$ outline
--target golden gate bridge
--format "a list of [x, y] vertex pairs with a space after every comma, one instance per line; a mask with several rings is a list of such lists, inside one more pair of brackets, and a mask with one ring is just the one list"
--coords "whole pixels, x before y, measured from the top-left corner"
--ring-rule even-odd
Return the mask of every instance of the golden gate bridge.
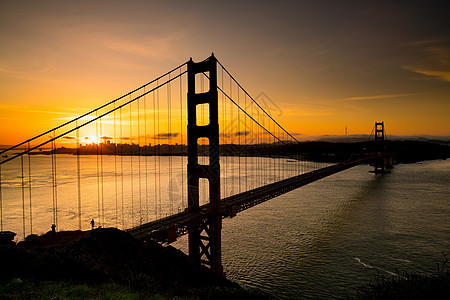
[[385, 172], [387, 156], [384, 144], [385, 136], [384, 123], [375, 123], [374, 146], [371, 150], [336, 164], [309, 161], [301, 152], [301, 143], [272, 117], [269, 110], [265, 109], [254, 99], [219, 61], [213, 55], [203, 61], [196, 63], [190, 60], [142, 86], [87, 113], [2, 151], [0, 159], [0, 231], [18, 232], [25, 239], [27, 234], [44, 233], [51, 227], [54, 231], [67, 230], [88, 230], [90, 226], [115, 227], [125, 230], [141, 240], [151, 239], [170, 244], [182, 235], [188, 234], [189, 254], [197, 263], [209, 266], [214, 272], [222, 274], [221, 251], [221, 227], [223, 218], [233, 217], [241, 211], [305, 185], [362, 163], [373, 163], [376, 174]]

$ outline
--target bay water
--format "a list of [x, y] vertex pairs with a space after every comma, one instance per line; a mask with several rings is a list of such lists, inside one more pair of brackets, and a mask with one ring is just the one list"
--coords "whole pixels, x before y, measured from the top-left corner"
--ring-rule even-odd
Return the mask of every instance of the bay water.
[[[300, 188], [239, 213], [235, 218], [224, 219], [222, 233], [222, 250], [224, 270], [228, 278], [246, 287], [257, 288], [276, 299], [293, 299], [344, 298], [354, 296], [357, 289], [375, 279], [376, 275], [401, 276], [404, 271], [431, 275], [437, 272], [436, 264], [444, 261], [443, 253], [450, 252], [450, 159], [398, 165], [388, 174], [374, 176], [369, 165], [360, 165]], [[185, 157], [111, 157], [81, 156], [81, 173], [78, 181], [77, 162], [73, 155], [57, 155], [58, 230], [73, 229], [89, 229], [91, 218], [104, 227], [128, 228], [184, 210], [187, 205], [186, 188], [182, 186], [186, 182]], [[54, 221], [51, 157], [43, 155], [32, 156], [32, 202], [30, 207], [29, 190], [21, 188], [28, 185], [27, 157], [24, 161], [24, 184], [22, 185], [20, 159], [12, 164], [2, 166], [2, 229], [17, 232], [19, 240], [30, 233], [42, 233], [48, 231]], [[239, 169], [238, 158], [229, 157], [222, 160], [222, 195], [226, 196], [259, 184], [266, 184], [294, 174], [296, 162], [280, 159], [275, 163], [273, 159], [247, 158], [247, 169]], [[172, 245], [187, 252], [187, 237], [182, 237]], [[274, 167], [273, 175], [257, 173], [261, 166]], [[299, 169], [305, 172], [318, 166], [313, 163], [303, 162]], [[207, 202], [207, 194], [201, 191], [202, 202]], [[102, 174], [101, 183], [98, 177], [100, 165]], [[77, 181], [81, 183], [79, 198]], [[134, 165], [133, 171], [127, 171]]]

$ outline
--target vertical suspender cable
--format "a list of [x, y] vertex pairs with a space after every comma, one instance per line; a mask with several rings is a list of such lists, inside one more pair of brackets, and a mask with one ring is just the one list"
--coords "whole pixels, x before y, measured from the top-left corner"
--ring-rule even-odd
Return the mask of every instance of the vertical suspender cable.
[[172, 147], [171, 142], [172, 144], [171, 119], [171, 91], [170, 76], [170, 72], [169, 75], [169, 82], [167, 85], [167, 97], [168, 113], [167, 111], [168, 117], [168, 152], [169, 174], [169, 189], [168, 191], [170, 212], [172, 215], [173, 211], [172, 186], [172, 155], [171, 150], [172, 152]]
[[114, 145], [114, 172], [115, 192], [115, 213], [116, 225], [117, 229], [119, 227], [118, 210], [118, 184], [117, 163], [117, 142], [116, 121], [116, 114], [115, 103], [114, 101], [113, 110], [114, 108], [113, 121], [113, 131], [114, 139], [113, 137]]
[[[147, 132], [147, 111], [146, 96], [144, 95], [144, 146], [145, 151], [144, 156], [145, 154], [145, 190], [146, 214], [146, 222], [148, 222], [149, 213], [148, 190], [148, 153]], [[145, 86], [144, 88], [144, 93], [145, 95]]]
[[[290, 156], [286, 155], [285, 161], [286, 167], [286, 178], [290, 177], [289, 176], [289, 170], [288, 157]], [[287, 136], [283, 131], [283, 135], [284, 137], [283, 139], [286, 143], [287, 139]], [[288, 145], [284, 144], [285, 150], [286, 148], [285, 152], [287, 155], [288, 148], [287, 150], [287, 146]]]
[[[274, 149], [275, 143], [275, 139], [272, 135], [271, 140], [272, 140], [270, 144], [271, 145], [270, 150], [270, 156], [272, 159], [272, 182], [278, 181], [276, 179], [276, 171], [277, 173], [275, 166], [275, 156]], [[272, 125], [271, 133], [272, 131], [275, 135], [275, 127], [273, 122], [270, 122]]]
[[[238, 137], [238, 188], [239, 194], [241, 191], [241, 145], [241, 133], [242, 135], [240, 128], [240, 112], [241, 111], [237, 110], [238, 114], [238, 133], [237, 131]], [[239, 106], [240, 106], [239, 97], [239, 88], [237, 88], [237, 101]]]
[[138, 177], [139, 197], [139, 225], [142, 225], [142, 195], [141, 174], [141, 157], [140, 136], [140, 107], [139, 102], [140, 98], [136, 100], [137, 104], [137, 122], [138, 126], [137, 126], [138, 146]]
[[[262, 178], [262, 182], [263, 186], [265, 185], [266, 175], [266, 170], [265, 166], [266, 166], [265, 145], [265, 136], [264, 134], [265, 132], [261, 130], [261, 154]], [[264, 115], [261, 115], [261, 125], [264, 129], [265, 128], [264, 121]]]
[[[251, 159], [252, 165], [251, 172], [252, 170], [252, 175], [251, 179], [252, 179], [250, 183], [251, 187], [248, 188], [250, 189], [254, 187], [253, 183], [255, 168], [255, 159], [254, 150], [255, 140], [254, 138], [255, 134], [253, 130], [253, 121], [250, 121], [251, 142], [251, 148], [252, 152]], [[253, 105], [250, 101], [250, 114], [253, 118]]]
[[[259, 147], [259, 126], [256, 126], [255, 134], [256, 134], [255, 152], [256, 164], [256, 170], [255, 187], [259, 187], [260, 175], [260, 161], [259, 156], [260, 158]], [[256, 107], [255, 116], [255, 121], [256, 119], [259, 123], [259, 115]]]
[[[263, 176], [263, 168], [262, 149], [262, 133], [261, 126], [258, 126], [258, 149], [259, 167], [258, 166], [259, 174], [259, 181], [258, 185], [261, 186], [262, 186]], [[261, 115], [259, 110], [257, 109], [258, 118], [258, 122], [261, 124], [262, 123], [261, 119]]]
[[[158, 204], [160, 216], [162, 215], [161, 198], [161, 145], [159, 139], [158, 142]], [[157, 132], [156, 136], [159, 137], [160, 133], [160, 108], [159, 93], [159, 89], [158, 87], [157, 94]], [[157, 86], [159, 86], [158, 81], [157, 82]]]
[[[30, 234], [33, 234], [33, 230], [32, 213], [32, 185], [31, 166], [31, 160], [30, 153], [28, 153], [28, 180], [29, 198], [29, 208], [30, 226]], [[30, 146], [30, 142], [28, 142], [28, 151], [31, 147]]]
[[[263, 174], [263, 184], [266, 185], [266, 177], [267, 173], [266, 164], [266, 154], [265, 156], [266, 147], [265, 134], [262, 130], [262, 143], [261, 148], [262, 152]], [[265, 117], [266, 116], [262, 115], [262, 119], [261, 124], [264, 129], [265, 127]]]
[[[248, 175], [248, 166], [247, 161], [248, 153], [248, 144], [247, 137], [248, 135], [247, 130], [248, 132], [247, 123], [247, 116], [248, 115], [244, 114], [244, 121], [245, 137], [244, 146], [245, 151], [244, 155], [245, 155], [244, 161], [245, 169], [245, 179], [244, 183], [245, 191], [248, 189], [247, 183]], [[246, 112], [247, 110], [247, 102], [246, 95], [244, 92], [244, 105]]]
[[[255, 162], [255, 184], [254, 188], [259, 187], [259, 174], [260, 170], [259, 161], [259, 144], [258, 146], [259, 138], [259, 127], [255, 125], [255, 140], [254, 144]], [[259, 115], [255, 107], [254, 115], [254, 119], [257, 120]]]
[[[266, 171], [264, 167], [265, 163], [264, 154], [264, 132], [261, 127], [260, 130], [260, 148], [261, 166], [261, 186], [264, 186], [265, 174]], [[262, 128], [264, 125], [264, 117], [261, 113], [260, 118], [260, 122]]]
[[[133, 146], [132, 125], [132, 103], [130, 103], [129, 112], [129, 123], [130, 145], [130, 152], [131, 150], [130, 157], [130, 180], [131, 194], [130, 192], [131, 200], [131, 225], [134, 226], [135, 224], [133, 217], [134, 217], [134, 191], [133, 170]], [[130, 96], [130, 101], [131, 99], [131, 94]]]
[[299, 147], [298, 153], [299, 155], [301, 172], [303, 175], [306, 171], [306, 163], [302, 154], [302, 147]]
[[[273, 182], [276, 182], [277, 180], [277, 164], [275, 154], [275, 145], [276, 141], [274, 136], [272, 136], [272, 147], [270, 148], [272, 160], [273, 170]], [[273, 134], [276, 134], [275, 129], [276, 131], [275, 123], [271, 122], [273, 128], [272, 129]]]
[[[232, 153], [233, 157], [232, 158], [232, 163], [230, 167], [231, 181], [230, 195], [233, 195], [234, 187], [234, 178], [236, 174], [235, 173], [233, 166], [234, 166], [235, 158], [235, 153]], [[233, 145], [234, 143], [234, 136], [235, 136], [232, 132], [234, 128], [233, 128], [232, 124], [233, 125], [235, 119], [233, 115], [233, 107], [231, 107], [231, 109], [230, 130], [233, 137], [232, 142]], [[232, 84], [231, 77], [229, 82], [230, 90], [230, 98], [233, 99], [232, 94]], [[235, 149], [233, 146], [232, 150], [235, 151]]]
[[[265, 154], [266, 164], [267, 171], [266, 169], [266, 184], [270, 184], [271, 170], [270, 149], [270, 143], [271, 137], [270, 135], [266, 135], [266, 144], [265, 148], [266, 148]], [[270, 119], [266, 119], [267, 121], [267, 123], [268, 131], [271, 132], [270, 129]]]
[[303, 174], [304, 172], [304, 168], [303, 159], [301, 155], [301, 148], [300, 144], [297, 144], [296, 147], [296, 154], [298, 165], [298, 175]]
[[23, 156], [21, 156], [21, 183], [22, 201], [22, 216], [23, 234], [24, 240], [26, 236], [25, 225], [26, 220], [25, 215], [25, 190], [24, 173]]
[[[263, 185], [264, 171], [263, 167], [262, 144], [263, 137], [262, 134], [263, 133], [262, 130], [261, 126], [258, 126], [259, 135], [258, 133], [259, 140], [258, 142], [259, 152], [260, 168], [259, 166], [260, 173], [260, 178], [259, 185], [261, 186]], [[259, 109], [258, 111], [258, 121], [261, 125], [262, 124], [261, 115]]]
[[[286, 166], [287, 168], [286, 159], [286, 155], [285, 150], [286, 152], [286, 147], [284, 143], [281, 146], [283, 152], [282, 165], [282, 178], [285, 179], [286, 179]], [[281, 132], [281, 140], [284, 141], [284, 132]]]
[[[80, 231], [82, 227], [81, 220], [81, 178], [80, 171], [81, 173], [80, 158], [80, 150], [79, 133], [79, 129], [77, 129], [76, 134], [76, 141], [77, 139], [76, 146], [77, 150], [76, 150], [77, 170], [77, 186], [78, 206], [78, 213], [79, 229]], [[78, 127], [78, 119], [76, 122], [76, 127]]]
[[[262, 167], [262, 178], [263, 186], [265, 186], [266, 172], [267, 171], [265, 167], [266, 163], [265, 152], [265, 133], [262, 129], [261, 132], [261, 149]], [[262, 127], [265, 128], [265, 120], [264, 115], [262, 115], [261, 122]]]
[[182, 84], [181, 67], [180, 69], [180, 83], [179, 81], [180, 87], [180, 125], [181, 123], [180, 130], [180, 152], [181, 174], [181, 203], [183, 207], [183, 208], [188, 206], [186, 204], [185, 206], [184, 197], [184, 185], [186, 181], [184, 179], [184, 171], [183, 158], [184, 160], [183, 151], [183, 111]]
[[101, 223], [104, 228], [105, 226], [104, 206], [104, 177], [103, 158], [103, 147], [105, 140], [102, 130], [102, 119], [99, 120], [100, 126], [99, 124], [100, 130], [100, 141], [99, 139], [100, 145], [100, 166], [101, 186]]
[[[101, 223], [101, 219], [100, 198], [100, 168], [99, 149], [99, 136], [98, 121], [95, 121], [96, 131], [96, 157], [96, 162], [97, 170], [96, 168], [97, 176], [97, 214], [98, 222]], [[98, 114], [96, 110], [96, 119]]]
[[[264, 184], [264, 177], [265, 173], [264, 166], [264, 159], [263, 155], [264, 147], [263, 141], [264, 143], [264, 133], [262, 127], [262, 126], [259, 126], [260, 135], [259, 133], [260, 140], [259, 142], [260, 164], [260, 168], [261, 172], [260, 177], [261, 175], [260, 184], [262, 187]], [[259, 117], [259, 121], [261, 125], [263, 124], [264, 117], [263, 116], [259, 110], [258, 111]]]
[[124, 155], [123, 150], [124, 145], [123, 142], [123, 134], [122, 113], [122, 108], [120, 108], [119, 111], [119, 115], [120, 135], [120, 154], [121, 174], [121, 211], [122, 229], [125, 229], [125, 223], [124, 218], [125, 220], [124, 211], [124, 176], [123, 155]]
[[[268, 135], [266, 141], [267, 139], [267, 143], [266, 147], [267, 149], [266, 153], [268, 178], [268, 183], [271, 183], [272, 181], [273, 175], [272, 177], [273, 172], [272, 171], [272, 167], [273, 163], [271, 159], [272, 157], [272, 148], [271, 144], [272, 140], [272, 136], [270, 135]], [[273, 133], [272, 132], [271, 125], [272, 123], [270, 119], [268, 119], [267, 122], [268, 122], [268, 126], [269, 132]]]
[[[283, 160], [282, 147], [282, 143], [279, 142], [278, 145], [278, 151], [279, 155], [278, 162], [278, 166], [279, 180], [285, 179], [283, 177], [282, 170], [283, 172], [283, 166], [282, 164]], [[280, 131], [280, 127], [278, 126], [277, 125], [278, 132], [277, 137], [279, 137], [281, 139]]]
[[[53, 159], [54, 157], [54, 182], [55, 186], [54, 190], [55, 194], [55, 225], [57, 229], [58, 227], [58, 208], [57, 181], [57, 168], [56, 153], [57, 149], [56, 144], [56, 140], [53, 141], [54, 154]], [[54, 130], [54, 137], [56, 137], [56, 134]]]
[[[268, 135], [266, 139], [266, 156], [267, 164], [268, 184], [272, 182], [272, 169], [271, 150], [271, 144], [272, 136]], [[266, 121], [269, 123], [267, 124], [267, 128], [269, 132], [273, 132], [271, 130], [271, 121], [270, 119]]]
[[158, 92], [153, 92], [153, 138], [155, 142], [154, 143], [153, 147], [154, 167], [154, 193], [155, 215], [155, 219], [157, 219], [158, 215], [157, 213], [158, 209], [158, 200], [157, 179], [157, 175], [156, 171], [157, 161], [156, 153], [157, 155], [156, 140], [157, 136], [156, 129], [156, 93]]
[[[224, 186], [224, 197], [228, 197], [227, 192], [228, 192], [227, 185], [227, 176], [228, 154], [229, 140], [227, 135], [225, 123], [227, 118], [227, 107], [226, 102], [224, 97], [224, 93], [222, 93], [222, 106], [223, 110], [222, 115], [222, 123], [223, 141], [223, 145], [222, 147], [226, 146], [227, 148], [228, 149], [223, 148], [224, 150], [225, 157], [224, 172], [223, 178]], [[223, 68], [221, 68], [221, 89], [225, 91], [223, 73]], [[226, 150], [227, 153], [225, 153]]]
[[[283, 145], [282, 143], [279, 143], [279, 153], [281, 154], [280, 157], [279, 162], [280, 168], [279, 166], [280, 172], [280, 176], [281, 180], [285, 179], [284, 176], [284, 169], [285, 167], [284, 160]], [[283, 140], [283, 139], [280, 128], [278, 126], [278, 135], [281, 141]]]
[[57, 201], [57, 192], [56, 163], [56, 144], [55, 140], [56, 134], [54, 129], [53, 133], [52, 150], [52, 163], [53, 193], [53, 204], [54, 216], [53, 220], [55, 227], [55, 229], [58, 228], [57, 219], [57, 212], [58, 208]]

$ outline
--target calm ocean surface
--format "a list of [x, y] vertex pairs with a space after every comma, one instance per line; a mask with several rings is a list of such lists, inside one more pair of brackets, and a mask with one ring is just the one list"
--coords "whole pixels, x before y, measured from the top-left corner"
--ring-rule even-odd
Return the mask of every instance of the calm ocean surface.
[[431, 275], [437, 271], [436, 264], [444, 261], [442, 252], [450, 253], [450, 160], [395, 166], [390, 174], [379, 176], [369, 173], [370, 167], [361, 165], [308, 185], [243, 212], [232, 219], [225, 219], [223, 227], [223, 259], [227, 277], [249, 287], [256, 287], [279, 299], [328, 298], [344, 298], [353, 294], [358, 287], [375, 278], [378, 273], [389, 276], [408, 271]]
[[[248, 287], [258, 288], [275, 298], [285, 299], [343, 298], [353, 295], [357, 288], [374, 279], [377, 273], [388, 276], [400, 274], [405, 271], [432, 274], [436, 271], [436, 263], [444, 262], [442, 252], [450, 252], [450, 160], [395, 166], [390, 174], [375, 176], [368, 165], [358, 166], [305, 186], [240, 213], [232, 219], [225, 219], [223, 223], [222, 240], [223, 265], [228, 278]], [[186, 183], [185, 157], [105, 157], [81, 156], [81, 218], [78, 207], [77, 166], [75, 157], [70, 155], [57, 155], [58, 201], [58, 230], [75, 229], [89, 229], [91, 217], [95, 219], [97, 224], [127, 228], [183, 210], [186, 205], [186, 190], [182, 183]], [[2, 215], [3, 229], [17, 232], [19, 239], [30, 233], [32, 225], [34, 234], [48, 231], [53, 221], [53, 196], [50, 155], [32, 156], [32, 209], [30, 214], [28, 189], [22, 190], [20, 160], [2, 166]], [[258, 170], [262, 166], [284, 169], [274, 174], [287, 176], [295, 167], [296, 161], [248, 158], [248, 170], [239, 170], [237, 157], [221, 159], [222, 173], [222, 195], [238, 193], [238, 182], [249, 187], [262, 177]], [[172, 245], [186, 252], [186, 236]], [[302, 163], [302, 170], [307, 171], [315, 166], [311, 163]], [[27, 161], [27, 157], [24, 161], [24, 179], [27, 186]], [[102, 164], [103, 178], [99, 180], [97, 167]], [[280, 178], [267, 176], [259, 184]], [[207, 195], [201, 192], [201, 201], [206, 201]], [[247, 176], [239, 176], [239, 171], [246, 171]], [[123, 165], [124, 172], [117, 176]], [[126, 171], [133, 166], [134, 172]]]

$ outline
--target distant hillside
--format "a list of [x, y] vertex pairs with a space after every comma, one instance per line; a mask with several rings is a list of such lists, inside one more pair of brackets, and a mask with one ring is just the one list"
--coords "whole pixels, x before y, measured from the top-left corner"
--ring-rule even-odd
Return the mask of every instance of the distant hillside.
[[[361, 142], [373, 140], [373, 135], [363, 134], [354, 134], [350, 135], [326, 135], [306, 137], [305, 136], [304, 141], [315, 141], [338, 142], [343, 142], [347, 143], [352, 142]], [[387, 135], [387, 140], [398, 140], [419, 141], [439, 143], [450, 143], [450, 136], [437, 136], [427, 135], [407, 136]]]
[[[313, 141], [311, 142], [304, 142], [299, 144], [291, 145], [289, 153], [299, 153], [302, 159], [315, 161], [334, 162], [343, 161], [350, 158], [355, 155], [359, 155], [363, 153], [374, 152], [374, 141], [356, 142], [335, 142]], [[399, 163], [410, 163], [427, 160], [443, 159], [450, 158], [450, 144], [440, 141], [436, 142], [412, 140], [391, 140], [386, 142], [386, 152], [393, 153], [395, 161]]]

